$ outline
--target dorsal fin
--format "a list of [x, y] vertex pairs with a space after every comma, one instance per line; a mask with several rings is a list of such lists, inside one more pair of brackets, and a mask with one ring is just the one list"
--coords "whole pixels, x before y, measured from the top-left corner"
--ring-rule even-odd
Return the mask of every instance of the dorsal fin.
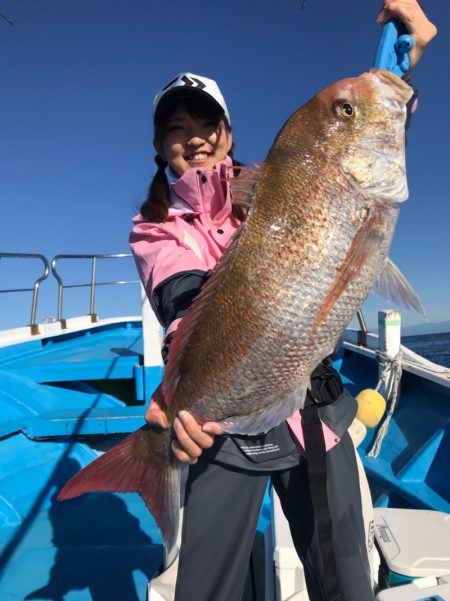
[[261, 177], [264, 164], [262, 163], [254, 163], [255, 167], [235, 166], [232, 167], [233, 171], [238, 171], [238, 174], [234, 177], [226, 178], [230, 185], [232, 199], [232, 203], [241, 206], [250, 207], [254, 194], [255, 188]]
[[180, 368], [185, 348], [194, 332], [197, 330], [200, 325], [207, 306], [211, 303], [223, 284], [226, 275], [234, 259], [239, 240], [246, 227], [245, 221], [234, 234], [226, 251], [213, 270], [212, 274], [202, 288], [200, 293], [194, 300], [181, 322], [173, 337], [163, 380], [163, 394], [165, 403], [169, 407], [174, 397], [176, 389], [180, 376]]

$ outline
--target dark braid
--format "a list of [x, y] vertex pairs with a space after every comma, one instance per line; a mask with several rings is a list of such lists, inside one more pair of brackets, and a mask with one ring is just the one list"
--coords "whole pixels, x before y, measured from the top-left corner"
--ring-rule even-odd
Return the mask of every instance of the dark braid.
[[158, 168], [156, 173], [150, 185], [146, 199], [141, 207], [140, 211], [142, 216], [149, 221], [160, 223], [167, 220], [170, 201], [170, 189], [165, 170], [168, 163], [162, 159], [158, 154], [154, 159]]

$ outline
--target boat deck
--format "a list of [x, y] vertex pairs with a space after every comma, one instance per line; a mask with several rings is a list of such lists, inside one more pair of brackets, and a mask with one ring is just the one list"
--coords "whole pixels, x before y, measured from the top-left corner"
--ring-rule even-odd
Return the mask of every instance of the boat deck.
[[[450, 513], [450, 481], [448, 477], [448, 458], [450, 450], [450, 426], [449, 422], [450, 390], [448, 383], [448, 370], [442, 368], [440, 376], [436, 370], [429, 370], [430, 362], [425, 360], [420, 368], [416, 356], [412, 370], [405, 362], [400, 389], [400, 398], [389, 426], [388, 435], [384, 441], [378, 457], [367, 457], [375, 437], [376, 429], [369, 430], [358, 450], [370, 482], [374, 506], [384, 506], [433, 509]], [[375, 388], [378, 380], [378, 365], [375, 353], [361, 352], [352, 345], [344, 345], [335, 364], [347, 389], [355, 396], [364, 388]]]

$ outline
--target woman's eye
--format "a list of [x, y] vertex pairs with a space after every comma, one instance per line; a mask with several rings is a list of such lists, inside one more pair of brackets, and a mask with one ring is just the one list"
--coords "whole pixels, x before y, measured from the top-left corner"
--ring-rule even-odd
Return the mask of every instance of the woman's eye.
[[173, 132], [179, 130], [180, 130], [183, 128], [179, 125], [169, 125], [166, 130], [168, 132]]
[[212, 122], [203, 122], [201, 125], [201, 127], [205, 130], [211, 131], [215, 131], [217, 127], [217, 124], [211, 121]]

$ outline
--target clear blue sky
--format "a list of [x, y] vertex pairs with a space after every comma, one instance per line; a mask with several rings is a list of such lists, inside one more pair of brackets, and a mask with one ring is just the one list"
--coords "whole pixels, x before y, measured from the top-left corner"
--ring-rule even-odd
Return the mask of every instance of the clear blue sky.
[[[181, 70], [215, 77], [223, 90], [232, 118], [237, 157], [246, 162], [263, 160], [274, 136], [289, 114], [327, 84], [344, 77], [357, 75], [371, 66], [380, 31], [375, 22], [379, 0], [307, 0], [302, 12], [299, 0], [191, 1], [119, 0], [0, 0], [0, 9], [15, 25], [0, 19], [1, 103], [1, 133], [0, 138], [1, 252], [37, 252], [50, 258], [59, 253], [104, 253], [127, 252], [131, 219], [142, 200], [154, 170], [152, 142], [151, 107], [155, 92]], [[410, 198], [403, 206], [390, 255], [409, 278], [421, 298], [431, 322], [450, 319], [450, 165], [449, 154], [450, 125], [449, 108], [450, 84], [450, 6], [448, 0], [423, 0], [427, 11], [440, 33], [425, 54], [412, 79], [420, 91], [420, 104], [409, 132], [407, 156]], [[137, 289], [130, 286], [119, 291], [104, 287], [99, 299], [99, 312], [137, 313], [138, 307]], [[1, 327], [28, 321], [29, 296], [0, 296]], [[0, 260], [0, 288], [29, 285], [30, 271]], [[49, 281], [43, 288], [38, 318], [56, 315], [56, 289]], [[375, 307], [393, 308], [379, 299], [368, 302], [370, 324], [376, 321]], [[77, 313], [74, 305], [78, 292], [67, 292], [67, 314]], [[421, 317], [404, 311], [404, 324], [421, 322]], [[88, 278], [75, 269], [65, 277], [75, 282]], [[134, 277], [132, 264], [118, 277]]]

